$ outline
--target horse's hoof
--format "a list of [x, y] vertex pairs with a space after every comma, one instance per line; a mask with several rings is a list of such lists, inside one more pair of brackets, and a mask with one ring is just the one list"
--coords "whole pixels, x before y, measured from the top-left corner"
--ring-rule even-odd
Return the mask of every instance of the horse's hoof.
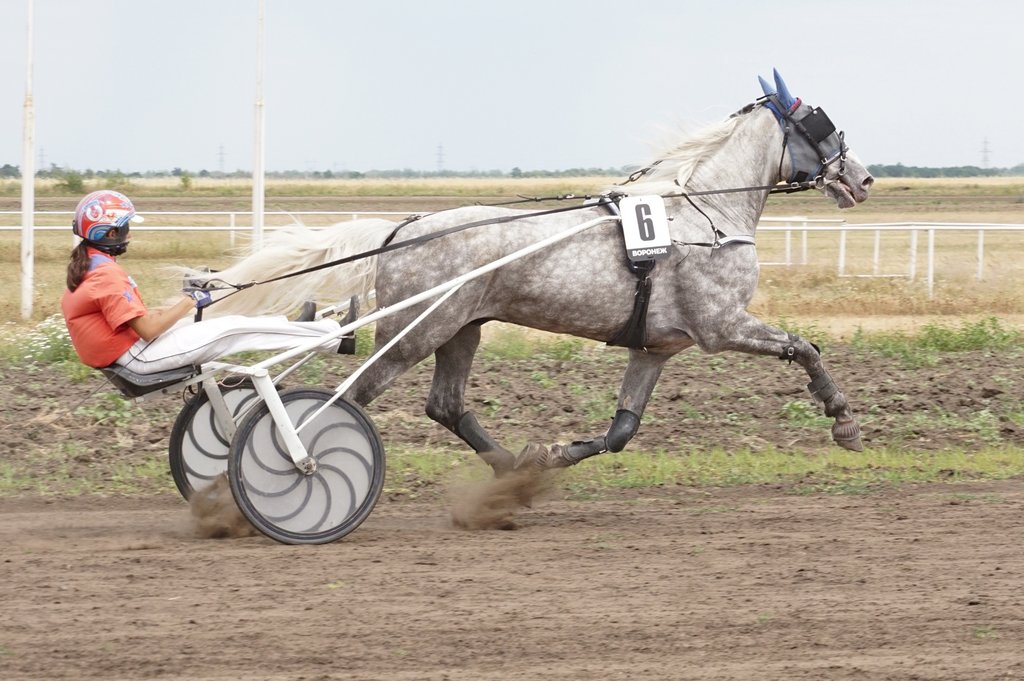
[[864, 450], [860, 435], [860, 428], [856, 421], [852, 420], [842, 422], [837, 420], [832, 427], [832, 436], [837, 445], [852, 451], [860, 452]]
[[565, 457], [564, 449], [559, 445], [554, 445], [549, 449], [537, 443], [528, 443], [516, 459], [515, 466], [515, 471], [542, 471], [554, 468], [561, 468], [569, 466], [572, 462]]
[[543, 470], [547, 468], [548, 449], [541, 445], [536, 443], [528, 443], [516, 458], [514, 468], [515, 471]]

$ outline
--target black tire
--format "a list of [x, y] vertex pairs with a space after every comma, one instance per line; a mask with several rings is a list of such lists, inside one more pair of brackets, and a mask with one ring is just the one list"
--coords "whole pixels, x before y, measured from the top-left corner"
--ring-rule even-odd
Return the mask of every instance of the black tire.
[[[228, 477], [234, 499], [245, 517], [266, 536], [285, 544], [319, 544], [335, 541], [357, 528], [371, 513], [383, 488], [385, 469], [384, 449], [374, 424], [358, 405], [339, 398], [299, 432], [299, 436], [308, 454], [317, 461], [317, 471], [307, 476], [295, 467], [281, 439], [268, 408], [262, 401], [241, 420], [231, 445], [228, 460]], [[334, 397], [334, 392], [315, 388], [297, 388], [280, 393], [285, 408], [294, 423], [300, 423]]]
[[[194, 491], [212, 483], [218, 476], [226, 472], [230, 442], [216, 421], [207, 393], [202, 390], [182, 407], [170, 433], [168, 452], [171, 475], [180, 494], [188, 501]], [[247, 379], [234, 386], [221, 386], [222, 393], [236, 424], [244, 413], [261, 401], [251, 382]]]

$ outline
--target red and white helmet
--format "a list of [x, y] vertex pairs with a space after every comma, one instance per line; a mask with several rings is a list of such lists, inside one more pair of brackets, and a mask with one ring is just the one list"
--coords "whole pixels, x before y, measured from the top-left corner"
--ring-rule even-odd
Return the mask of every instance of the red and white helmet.
[[99, 247], [115, 248], [125, 246], [128, 240], [129, 226], [131, 222], [142, 222], [142, 217], [137, 215], [133, 203], [126, 196], [118, 192], [109, 190], [100, 190], [88, 194], [78, 203], [72, 225], [75, 234], [92, 245]]

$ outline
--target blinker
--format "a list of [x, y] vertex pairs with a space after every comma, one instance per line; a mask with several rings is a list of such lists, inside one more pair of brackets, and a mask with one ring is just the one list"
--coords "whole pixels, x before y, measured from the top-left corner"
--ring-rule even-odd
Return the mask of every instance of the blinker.
[[794, 116], [794, 120], [804, 126], [808, 139], [815, 144], [819, 144], [836, 132], [836, 127], [820, 107], [815, 107], [809, 111], [806, 115], [799, 119]]

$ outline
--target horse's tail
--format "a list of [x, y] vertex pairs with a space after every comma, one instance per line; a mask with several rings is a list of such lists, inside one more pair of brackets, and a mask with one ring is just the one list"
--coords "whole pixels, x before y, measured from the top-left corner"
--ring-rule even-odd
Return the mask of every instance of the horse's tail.
[[[218, 279], [237, 285], [266, 281], [380, 247], [396, 227], [396, 222], [380, 219], [368, 219], [335, 224], [329, 228], [311, 229], [302, 225], [294, 225], [269, 232], [260, 250], [213, 274], [192, 272], [186, 274], [214, 280]], [[341, 265], [328, 267], [313, 272], [250, 287], [237, 293], [226, 291], [215, 294], [217, 302], [208, 309], [212, 316], [231, 314], [288, 314], [310, 299], [325, 305], [346, 302], [353, 296], [359, 296], [365, 302], [374, 286], [377, 258], [372, 256]]]

